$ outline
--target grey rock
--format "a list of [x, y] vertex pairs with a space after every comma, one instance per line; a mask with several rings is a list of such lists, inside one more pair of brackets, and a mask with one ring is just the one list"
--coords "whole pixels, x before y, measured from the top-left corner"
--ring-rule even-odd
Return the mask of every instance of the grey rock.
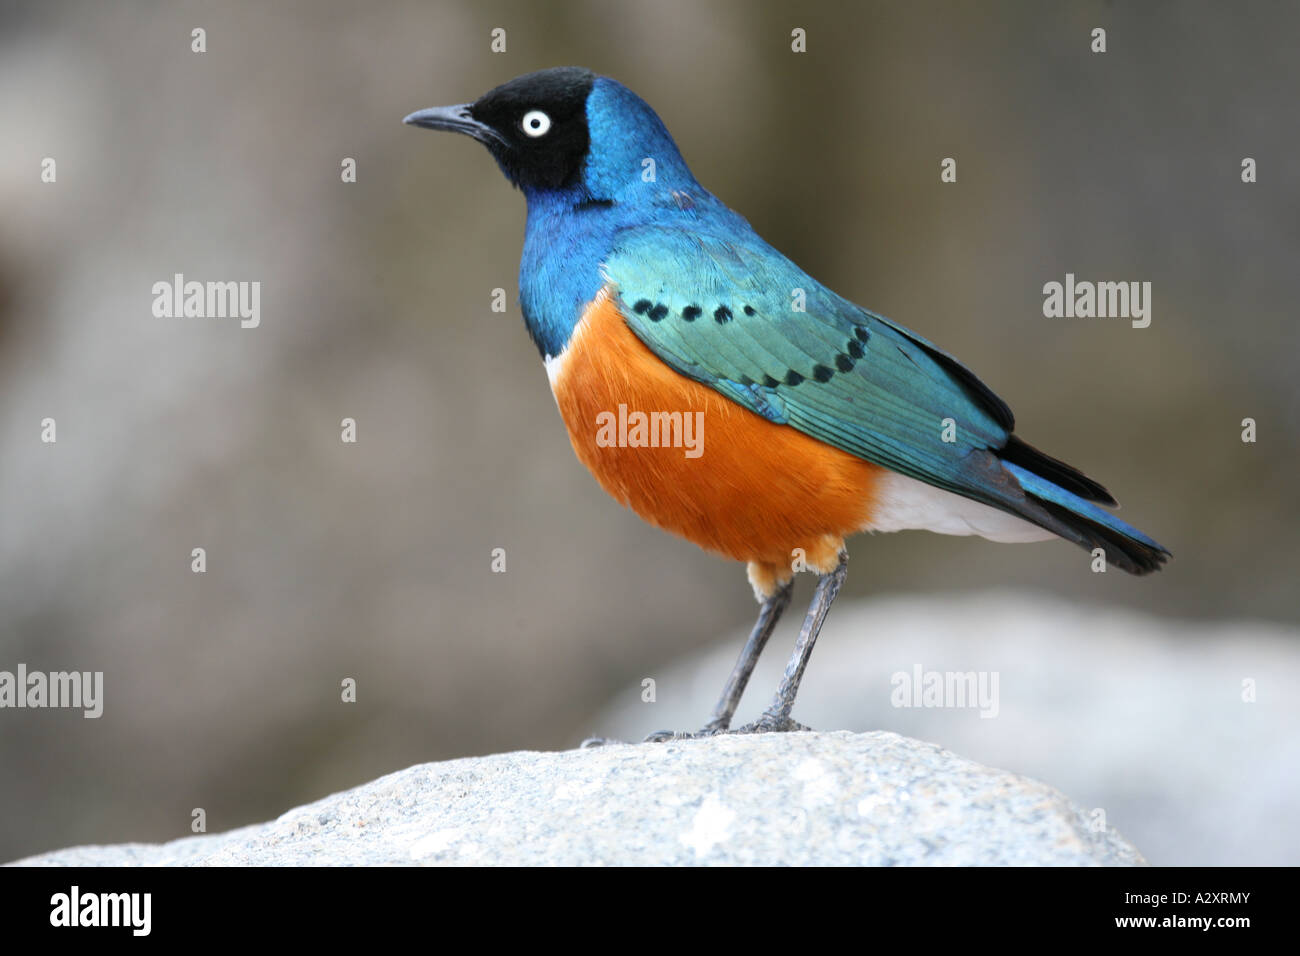
[[289, 812], [272, 822], [220, 834], [189, 837], [164, 844], [77, 847], [20, 860], [18, 865], [642, 865], [1144, 865], [1142, 855], [1112, 828], [1099, 832], [1085, 812], [1051, 787], [958, 757], [933, 745], [885, 732], [853, 733], [730, 736], [551, 753], [521, 752], [419, 765]]
[[[1069, 602], [1040, 593], [1008, 590], [948, 595], [907, 595], [837, 603], [826, 621], [801, 687], [793, 717], [818, 730], [888, 730], [936, 743], [979, 762], [1047, 782], [1125, 833], [1155, 865], [1296, 865], [1300, 860], [1300, 693], [1300, 631], [1291, 626], [1260, 621], [1189, 621], [1165, 618], [1100, 604]], [[739, 632], [705, 652], [667, 663], [640, 676], [656, 680], [655, 703], [644, 703], [641, 682], [631, 683], [583, 726], [593, 732], [638, 739], [654, 729], [695, 729], [705, 722], [745, 637]], [[998, 703], [985, 718], [978, 707], [900, 707], [895, 697], [895, 675], [913, 673], [918, 664], [926, 671], [998, 674]], [[736, 725], [752, 721], [769, 701], [793, 643], [798, 614], [774, 633], [737, 714]]]

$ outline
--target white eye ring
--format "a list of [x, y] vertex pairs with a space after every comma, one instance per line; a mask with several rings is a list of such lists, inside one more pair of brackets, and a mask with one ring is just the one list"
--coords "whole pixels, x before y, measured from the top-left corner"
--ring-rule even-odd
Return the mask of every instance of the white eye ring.
[[531, 110], [522, 117], [521, 125], [525, 134], [531, 137], [536, 138], [543, 136], [548, 132], [552, 124], [550, 117], [544, 112], [540, 110]]

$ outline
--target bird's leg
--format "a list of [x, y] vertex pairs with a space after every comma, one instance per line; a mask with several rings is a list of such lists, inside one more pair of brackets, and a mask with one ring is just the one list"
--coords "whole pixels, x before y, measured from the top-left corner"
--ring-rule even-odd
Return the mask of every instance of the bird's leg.
[[793, 578], [781, 586], [762, 603], [758, 618], [729, 677], [709, 722], [702, 731], [701, 735], [720, 733], [729, 729], [732, 718], [758, 659], [779, 620], [790, 603], [793, 587]]
[[814, 645], [827, 613], [846, 577], [847, 571], [847, 554], [840, 552], [838, 564], [834, 570], [821, 576], [793, 652], [772, 702], [757, 722], [738, 729], [737, 733], [781, 732], [810, 729], [792, 720], [790, 716], [799, 685]]
[[709, 723], [697, 734], [679, 734], [668, 731], [659, 731], [646, 736], [645, 742], [659, 742], [686, 737], [701, 737], [726, 732], [757, 661], [781, 616], [790, 603], [793, 586], [793, 579], [783, 584], [762, 602], [758, 618], [725, 685]]

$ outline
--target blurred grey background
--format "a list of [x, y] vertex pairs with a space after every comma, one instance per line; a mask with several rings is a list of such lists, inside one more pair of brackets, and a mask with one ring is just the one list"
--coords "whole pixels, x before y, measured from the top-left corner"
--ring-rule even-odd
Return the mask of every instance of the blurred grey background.
[[[1087, 554], [1063, 543], [1011, 546], [917, 533], [856, 539], [847, 595], [947, 596], [1004, 586], [1185, 621], [1194, 648], [1204, 625], [1254, 621], [1296, 625], [1296, 469], [1300, 424], [1294, 282], [1300, 245], [1297, 6], [1284, 4], [575, 2], [0, 3], [0, 668], [104, 670], [106, 709], [98, 721], [67, 711], [0, 710], [0, 860], [76, 843], [163, 840], [188, 834], [192, 809], [205, 808], [210, 831], [242, 825], [419, 761], [513, 749], [569, 747], [596, 730], [605, 705], [686, 653], [731, 636], [755, 611], [742, 570], [648, 527], [607, 498], [574, 458], [514, 300], [524, 207], [479, 145], [401, 126], [410, 110], [468, 100], [523, 71], [575, 62], [619, 78], [658, 109], [699, 179], [819, 280], [952, 350], [1014, 407], [1022, 436], [1099, 478], [1125, 504], [1124, 515], [1175, 551], [1171, 567], [1150, 579], [1089, 573]], [[234, 320], [154, 318], [151, 286], [179, 272], [190, 278], [262, 282], [262, 327], [243, 331]], [[1081, 279], [1151, 281], [1153, 323], [1042, 317], [1042, 285], [1070, 271]], [[1126, 705], [1113, 718], [1140, 735], [1142, 711]], [[958, 183], [940, 184], [939, 161], [957, 158]], [[493, 288], [510, 290], [510, 313], [490, 311]], [[358, 420], [358, 444], [340, 442], [341, 418]], [[807, 29], [808, 53], [790, 52], [791, 28]], [[1108, 53], [1091, 54], [1089, 32], [1108, 30]], [[1259, 442], [1242, 444], [1240, 420], [1257, 419]], [[44, 417], [58, 420], [57, 445], [39, 441]], [[507, 53], [489, 52], [492, 28], [507, 29]], [[1244, 156], [1258, 160], [1258, 183], [1240, 182]], [[190, 572], [192, 548], [207, 549], [207, 573]], [[57, 160], [58, 183], [41, 183], [42, 158]], [[344, 677], [357, 679], [357, 703], [339, 702]], [[339, 181], [344, 157], [357, 159], [358, 182]], [[207, 53], [190, 52], [193, 28], [206, 29]], [[496, 547], [507, 549], [507, 573], [490, 573]], [[768, 653], [787, 654], [793, 618]], [[962, 669], [987, 667], [977, 643]]]

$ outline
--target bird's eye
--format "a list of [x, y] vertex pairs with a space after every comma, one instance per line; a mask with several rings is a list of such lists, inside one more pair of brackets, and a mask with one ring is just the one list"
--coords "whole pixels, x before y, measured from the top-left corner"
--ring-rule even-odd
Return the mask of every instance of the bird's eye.
[[551, 119], [545, 112], [538, 110], [532, 110], [525, 114], [522, 120], [522, 130], [529, 136], [535, 138], [540, 137], [547, 133], [551, 127]]

